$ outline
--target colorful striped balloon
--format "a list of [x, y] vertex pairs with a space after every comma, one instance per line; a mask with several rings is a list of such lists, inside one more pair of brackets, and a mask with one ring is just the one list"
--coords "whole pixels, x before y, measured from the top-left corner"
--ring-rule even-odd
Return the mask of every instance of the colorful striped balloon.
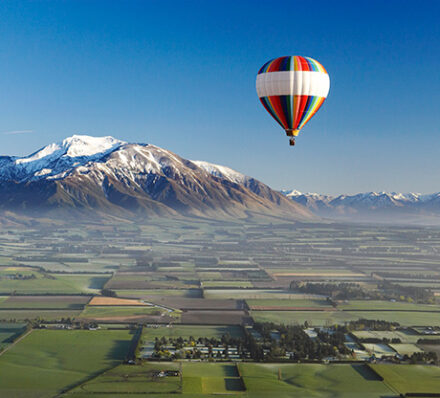
[[330, 84], [329, 75], [322, 65], [312, 58], [300, 56], [285, 56], [267, 62], [258, 72], [256, 83], [257, 92], [261, 102], [265, 108], [282, 127], [288, 136], [297, 136], [299, 132], [314, 115], [322, 105], [329, 92]]

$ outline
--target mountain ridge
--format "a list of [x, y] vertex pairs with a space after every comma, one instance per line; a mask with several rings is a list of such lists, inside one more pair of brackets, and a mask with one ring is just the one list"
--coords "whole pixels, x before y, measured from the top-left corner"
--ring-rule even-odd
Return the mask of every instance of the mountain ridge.
[[225, 167], [204, 162], [187, 160], [168, 150], [149, 144], [133, 144], [110, 137], [95, 137], [76, 135], [54, 144], [49, 144], [28, 156], [20, 157], [0, 156], [0, 209], [6, 211], [19, 211], [29, 213], [63, 213], [66, 209], [73, 214], [85, 213], [106, 214], [137, 217], [144, 216], [175, 216], [243, 218], [259, 216], [287, 218], [291, 220], [317, 220], [316, 216], [302, 206], [292, 202], [279, 193], [257, 180]]
[[435, 222], [440, 215], [440, 192], [430, 194], [387, 192], [368, 192], [351, 195], [344, 194], [340, 195], [327, 195], [315, 193], [303, 193], [297, 190], [282, 190], [281, 192], [290, 199], [308, 208], [318, 216], [336, 219], [370, 220], [371, 221], [381, 220], [385, 216], [392, 220], [393, 218], [422, 216], [426, 219], [432, 216]]

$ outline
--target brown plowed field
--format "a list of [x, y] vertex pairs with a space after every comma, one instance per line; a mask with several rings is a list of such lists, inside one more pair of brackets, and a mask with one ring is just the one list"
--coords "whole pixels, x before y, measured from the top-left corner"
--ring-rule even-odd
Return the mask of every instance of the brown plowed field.
[[138, 300], [128, 299], [124, 299], [108, 297], [93, 297], [89, 304], [89, 306], [147, 306], [149, 305]]

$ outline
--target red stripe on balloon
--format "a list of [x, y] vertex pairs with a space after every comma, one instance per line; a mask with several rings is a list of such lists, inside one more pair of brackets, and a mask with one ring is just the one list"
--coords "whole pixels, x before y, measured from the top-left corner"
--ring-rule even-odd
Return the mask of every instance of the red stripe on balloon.
[[298, 113], [296, 116], [294, 126], [295, 130], [298, 127], [302, 120], [304, 115], [304, 111], [308, 101], [309, 97], [310, 96], [302, 95], [300, 96], [298, 96], [299, 102], [299, 106]]
[[300, 56], [299, 57], [301, 66], [301, 70], [304, 71], [308, 71], [310, 70], [309, 65], [307, 61], [304, 57]]
[[287, 129], [288, 127], [287, 118], [285, 114], [284, 113], [283, 107], [281, 103], [280, 96], [268, 96], [269, 99], [273, 109], [277, 116], [280, 120], [284, 128]]
[[268, 72], [272, 72], [279, 71], [280, 66], [284, 58], [282, 57], [275, 59], [269, 67], [267, 71]]

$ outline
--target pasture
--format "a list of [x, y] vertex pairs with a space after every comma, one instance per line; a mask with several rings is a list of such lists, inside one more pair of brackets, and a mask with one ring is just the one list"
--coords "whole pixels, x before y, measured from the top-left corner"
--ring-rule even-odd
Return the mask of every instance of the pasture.
[[119, 318], [133, 316], [160, 315], [165, 312], [157, 307], [149, 306], [136, 305], [134, 306], [125, 305], [121, 305], [115, 306], [107, 305], [105, 306], [88, 306], [81, 312], [80, 317], [83, 318], [95, 319], [106, 318]]
[[85, 393], [126, 394], [141, 394], [139, 393], [154, 394], [177, 393], [181, 392], [181, 386], [180, 377], [176, 376], [172, 377], [157, 377], [154, 375], [162, 370], [179, 370], [179, 364], [175, 363], [143, 363], [135, 366], [129, 365], [120, 365], [107, 371], [95, 378], [75, 388], [71, 393], [72, 397], [80, 393]]
[[215, 299], [227, 299], [231, 298], [236, 299], [284, 299], [294, 300], [301, 299], [299, 300], [307, 299], [324, 298], [315, 295], [301, 294], [292, 292], [292, 291], [281, 289], [206, 289], [204, 293], [204, 298]]
[[433, 312], [437, 311], [440, 316], [440, 305], [420, 304], [404, 302], [400, 302], [387, 300], [350, 300], [349, 302], [345, 302], [338, 305], [338, 309], [354, 311], [359, 310], [363, 310], [378, 311], [382, 310], [391, 311], [422, 311]]
[[317, 326], [324, 326], [330, 324], [339, 324], [359, 319], [386, 320], [390, 322], [397, 322], [403, 326], [440, 326], [440, 318], [439, 313], [431, 312], [379, 311], [374, 311], [369, 311], [251, 311], [252, 318], [258, 322], [271, 322], [285, 324], [303, 324], [306, 320], [310, 325]]
[[58, 392], [68, 387], [76, 384], [120, 363], [126, 356], [132, 336], [128, 330], [102, 330], [96, 331], [74, 330], [69, 331], [47, 330], [34, 330], [16, 345], [0, 357], [0, 395], [10, 398], [21, 397], [32, 398], [53, 396]]
[[63, 318], [75, 318], [79, 316], [82, 310], [58, 309], [53, 310], [43, 309], [12, 309], [10, 310], [0, 310], [0, 320], [8, 321], [13, 320], [17, 320], [21, 321], [39, 319], [49, 321], [61, 320]]
[[119, 297], [134, 298], [156, 298], [173, 296], [174, 297], [197, 298], [201, 298], [202, 294], [201, 289], [117, 289], [115, 291]]
[[236, 395], [242, 393], [245, 389], [235, 364], [207, 363], [192, 363], [184, 362], [182, 363], [183, 381], [183, 392], [186, 394], [232, 394]]
[[279, 398], [304, 397], [323, 397], [346, 398], [358, 397], [365, 398], [378, 398], [389, 395], [392, 391], [365, 365], [350, 365], [346, 364], [334, 365], [302, 364], [267, 364], [243, 363], [238, 365], [249, 397], [261, 398], [271, 396]]
[[[6, 294], [14, 292], [21, 294], [66, 294], [95, 293], [101, 289], [109, 277], [104, 274], [47, 274], [31, 270], [33, 271], [6, 271], [0, 272], [0, 293]], [[17, 272], [24, 276], [21, 278], [14, 276]]]
[[274, 310], [308, 310], [306, 309], [317, 310], [321, 309], [330, 310], [334, 310], [330, 303], [323, 299], [247, 299], [246, 302], [251, 310], [267, 311]]
[[0, 310], [26, 310], [32, 309], [36, 310], [41, 309], [56, 309], [77, 310], [81, 310], [90, 301], [90, 296], [11, 296], [4, 301], [0, 303]]
[[6, 347], [10, 344], [12, 338], [13, 338], [23, 333], [26, 327], [26, 324], [22, 323], [12, 323], [0, 322], [0, 352]]
[[440, 384], [440, 368], [435, 366], [413, 365], [399, 365], [373, 364], [375, 365], [370, 365], [374, 371], [384, 378], [384, 382], [394, 391], [400, 394], [413, 393], [438, 393]]

